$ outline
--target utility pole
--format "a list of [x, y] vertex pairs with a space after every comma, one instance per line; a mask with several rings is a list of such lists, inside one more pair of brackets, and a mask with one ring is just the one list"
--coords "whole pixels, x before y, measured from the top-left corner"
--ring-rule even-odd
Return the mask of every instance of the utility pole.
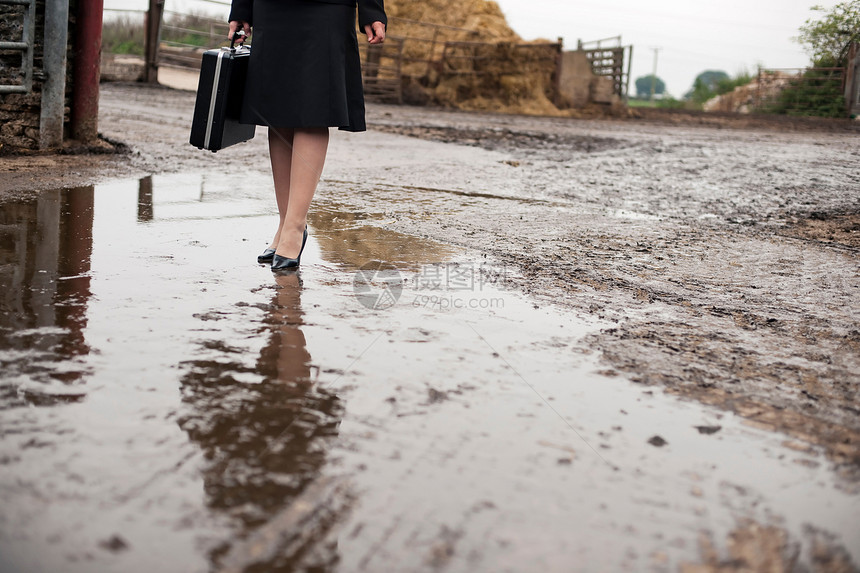
[[658, 57], [659, 51], [663, 48], [659, 47], [653, 47], [654, 55], [653, 69], [652, 76], [651, 89], [649, 101], [653, 101], [655, 96], [656, 89], [657, 83], [657, 77]]

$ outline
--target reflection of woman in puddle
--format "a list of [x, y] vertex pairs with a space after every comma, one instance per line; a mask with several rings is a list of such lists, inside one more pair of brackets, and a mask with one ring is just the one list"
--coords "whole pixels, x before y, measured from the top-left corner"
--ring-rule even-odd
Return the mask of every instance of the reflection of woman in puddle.
[[258, 363], [258, 372], [287, 383], [299, 386], [310, 385], [310, 355], [307, 350], [305, 337], [300, 327], [303, 323], [300, 297], [301, 291], [301, 281], [298, 274], [275, 274], [275, 280], [279, 288], [272, 302], [272, 312], [267, 321], [272, 330], [269, 344], [262, 350]]
[[197, 360], [183, 380], [184, 401], [190, 405], [189, 414], [180, 419], [180, 425], [201, 448], [209, 462], [203, 473], [209, 507], [236, 519], [240, 537], [245, 537], [283, 511], [319, 476], [327, 458], [328, 442], [337, 434], [343, 410], [339, 399], [313, 383], [311, 376], [311, 360], [301, 328], [303, 321], [300, 301], [301, 283], [297, 274], [276, 275], [278, 290], [271, 303], [271, 313], [262, 320], [261, 334], [268, 334], [268, 342], [262, 350], [254, 368], [248, 367], [239, 359], [231, 363]]

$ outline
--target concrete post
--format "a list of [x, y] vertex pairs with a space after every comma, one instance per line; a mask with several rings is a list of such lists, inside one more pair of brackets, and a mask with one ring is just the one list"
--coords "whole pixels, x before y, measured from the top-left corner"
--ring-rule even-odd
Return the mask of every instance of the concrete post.
[[60, 147], [63, 141], [63, 131], [65, 98], [68, 28], [69, 17], [68, 0], [45, 0], [45, 22], [43, 68], [46, 78], [42, 86], [39, 140], [39, 149], [48, 149]]

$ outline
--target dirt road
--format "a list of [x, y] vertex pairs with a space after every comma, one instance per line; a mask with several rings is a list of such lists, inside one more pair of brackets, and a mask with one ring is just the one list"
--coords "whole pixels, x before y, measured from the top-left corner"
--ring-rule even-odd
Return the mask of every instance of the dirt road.
[[[582, 121], [456, 113], [404, 107], [371, 106], [369, 134], [335, 134], [312, 220], [310, 251], [302, 276], [273, 280], [268, 270], [245, 264], [267, 241], [272, 211], [264, 138], [211, 155], [185, 143], [193, 94], [133, 85], [105, 85], [100, 131], [132, 148], [128, 155], [2, 158], [0, 202], [3, 229], [31, 229], [5, 242], [2, 349], [4, 499], [10, 500], [0, 522], [0, 563], [10, 570], [275, 570], [409, 571], [780, 570], [855, 571], [860, 560], [860, 304], [860, 145], [853, 125], [827, 131], [802, 123], [772, 127], [636, 121]], [[46, 271], [38, 245], [53, 211], [61, 229], [83, 227], [82, 255], [60, 251], [60, 265]], [[399, 289], [357, 282], [356, 269], [374, 260], [387, 262], [401, 280]], [[390, 309], [378, 294], [394, 296]]]
[[[825, 446], [845, 472], [854, 473], [860, 461], [860, 424], [858, 402], [860, 331], [858, 260], [860, 241], [860, 141], [855, 134], [771, 132], [610, 123], [572, 123], [516, 118], [424, 116], [414, 121], [380, 119], [381, 130], [476, 146], [504, 153], [503, 165], [475, 191], [498, 196], [474, 207], [468, 205], [452, 219], [419, 227], [426, 234], [487, 251], [522, 270], [530, 293], [619, 323], [589, 339], [614, 369], [631, 373], [634, 382], [663, 385], [674, 392], [736, 412], [745, 417]], [[526, 199], [525, 209], [504, 207]]]

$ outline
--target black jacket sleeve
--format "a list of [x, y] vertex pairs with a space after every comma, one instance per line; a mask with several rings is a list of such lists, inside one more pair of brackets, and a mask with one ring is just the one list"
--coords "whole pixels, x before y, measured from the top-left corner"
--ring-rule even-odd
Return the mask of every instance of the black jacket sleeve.
[[384, 0], [358, 0], [358, 18], [360, 31], [364, 32], [365, 26], [377, 21], [382, 22], [387, 28], [387, 19], [384, 8]]
[[232, 4], [230, 14], [227, 21], [239, 21], [246, 22], [251, 25], [253, 25], [253, 0], [232, 0]]

